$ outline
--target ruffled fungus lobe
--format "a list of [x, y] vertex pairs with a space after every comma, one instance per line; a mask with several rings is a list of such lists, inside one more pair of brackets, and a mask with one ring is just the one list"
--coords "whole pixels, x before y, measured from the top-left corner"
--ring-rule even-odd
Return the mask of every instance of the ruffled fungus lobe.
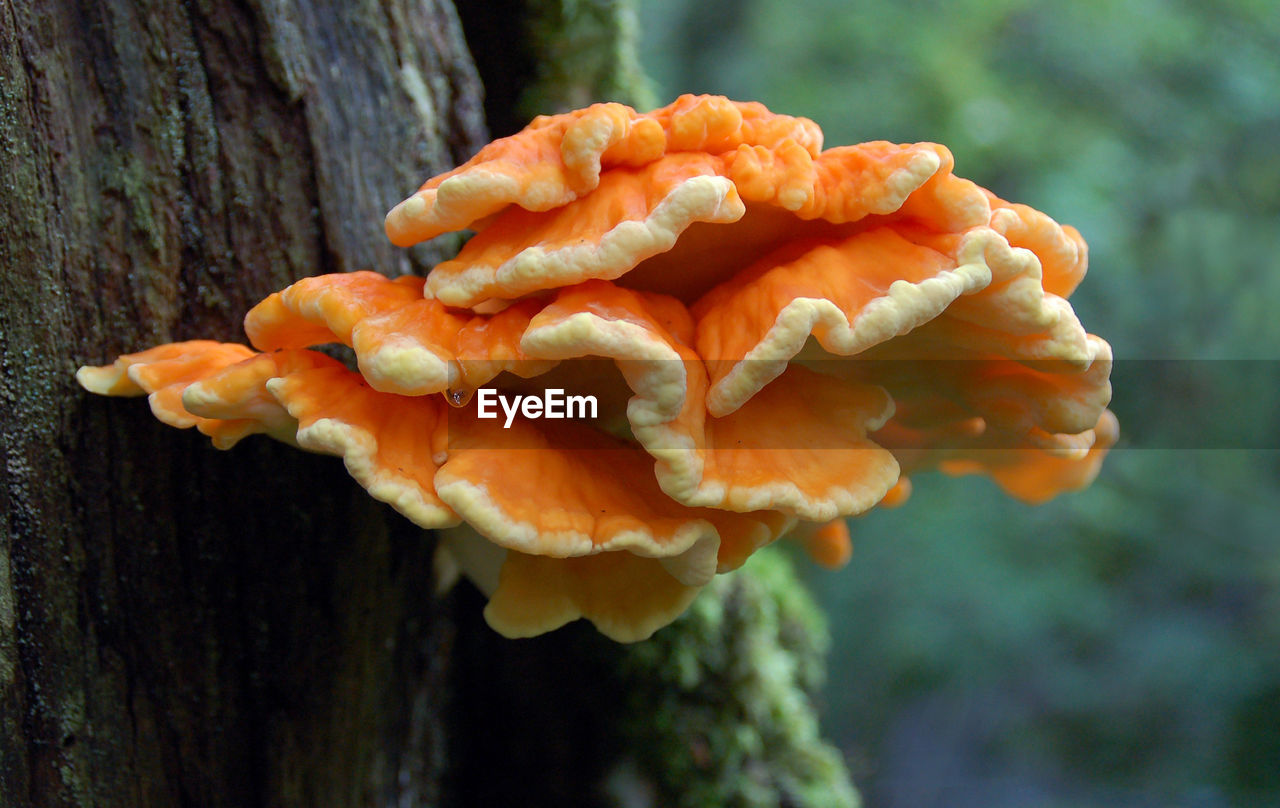
[[[437, 265], [425, 279], [363, 272], [307, 278], [264, 300], [245, 317], [251, 348], [201, 341], [162, 346], [78, 374], [87, 390], [114, 395], [149, 393], [156, 416], [177, 427], [196, 426], [223, 449], [258, 431], [312, 451], [340, 455], [358, 483], [422, 527], [441, 530], [446, 546], [489, 595], [488, 621], [506, 636], [535, 635], [582, 616], [619, 641], [642, 639], [677, 616], [712, 576], [740, 566], [753, 551], [790, 532], [824, 566], [840, 566], [851, 554], [845, 518], [907, 499], [911, 474], [928, 469], [989, 475], [1012, 495], [1033, 503], [1090, 483], [1118, 431], [1108, 404], [1110, 348], [1083, 329], [1066, 299], [1085, 274], [1087, 248], [1076, 231], [953, 175], [951, 153], [936, 144], [871, 143], [825, 150], [815, 123], [717, 97], [686, 96], [646, 115], [614, 103], [535, 120], [524, 132], [492, 143], [465, 165], [431, 180], [387, 215], [387, 234], [401, 247], [464, 227], [476, 232], [456, 258]], [[595, 417], [553, 421], [526, 407], [487, 419], [472, 394], [484, 387], [512, 396], [562, 390], [601, 403]], [[355, 369], [311, 349], [331, 342], [351, 347]]]

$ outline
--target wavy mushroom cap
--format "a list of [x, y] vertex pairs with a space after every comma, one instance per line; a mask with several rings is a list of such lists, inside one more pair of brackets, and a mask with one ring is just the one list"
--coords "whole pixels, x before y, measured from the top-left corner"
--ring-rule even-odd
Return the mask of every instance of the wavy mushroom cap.
[[[424, 528], [445, 529], [456, 556], [490, 565], [472, 573], [489, 591], [488, 621], [509, 637], [540, 633], [582, 616], [620, 641], [643, 638], [675, 617], [712, 575], [738, 567], [755, 550], [789, 531], [820, 564], [839, 567], [851, 553], [845, 517], [904, 502], [918, 470], [988, 474], [1013, 495], [1034, 503], [1089, 483], [1118, 433], [1108, 411], [1110, 347], [1083, 329], [1066, 299], [1084, 275], [1088, 254], [1077, 232], [1026, 206], [1010, 204], [952, 173], [952, 155], [937, 144], [871, 143], [825, 150], [816, 124], [721, 98], [686, 96], [646, 115], [614, 103], [535, 120], [524, 132], [488, 145], [467, 164], [431, 180], [387, 215], [387, 233], [400, 246], [466, 227], [476, 232], [455, 259], [438, 264], [425, 279], [361, 272], [305, 278], [251, 309], [244, 325], [254, 349], [200, 342], [162, 346], [78, 375], [88, 390], [109, 394], [151, 393], [154, 412], [173, 426], [197, 426], [223, 448], [256, 431], [342, 458], [359, 484]], [[551, 422], [526, 409], [483, 418], [480, 388], [529, 397], [552, 389], [601, 404], [592, 418]], [[311, 349], [331, 342], [351, 348], [353, 368]]]

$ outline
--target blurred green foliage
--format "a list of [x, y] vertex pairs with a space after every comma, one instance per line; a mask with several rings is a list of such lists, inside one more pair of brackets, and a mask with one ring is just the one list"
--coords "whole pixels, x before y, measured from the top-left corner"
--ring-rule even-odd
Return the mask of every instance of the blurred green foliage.
[[[840, 0], [642, 0], [642, 61], [667, 98], [682, 92], [718, 92], [817, 120], [831, 145], [877, 139], [945, 142], [956, 155], [957, 173], [1080, 228], [1091, 246], [1091, 273], [1072, 300], [1086, 327], [1111, 341], [1118, 359], [1114, 405], [1127, 436], [1092, 489], [1034, 509], [1009, 501], [983, 479], [921, 478], [903, 509], [870, 513], [854, 524], [858, 548], [849, 571], [811, 576], [830, 616], [836, 643], [827, 690], [829, 731], [842, 745], [871, 806], [1207, 806], [1280, 804], [1280, 385], [1275, 384], [1280, 339], [1280, 12], [1267, 0], [1218, 2], [965, 0], [949, 3], [852, 3]], [[1179, 360], [1149, 372], [1152, 358]]]

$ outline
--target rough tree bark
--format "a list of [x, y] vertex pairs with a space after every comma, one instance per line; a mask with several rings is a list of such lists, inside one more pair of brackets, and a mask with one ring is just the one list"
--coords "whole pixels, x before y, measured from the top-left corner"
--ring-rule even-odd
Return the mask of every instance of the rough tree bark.
[[434, 803], [443, 789], [444, 724], [440, 718], [454, 625], [430, 592], [432, 541], [349, 482], [340, 464], [257, 439], [228, 454], [211, 452], [202, 438], [155, 424], [144, 405], [88, 397], [73, 382], [74, 367], [177, 338], [240, 339], [238, 320], [254, 301], [301, 276], [371, 267], [397, 275], [413, 261], [387, 243], [379, 225], [384, 211], [428, 175], [466, 159], [484, 139], [479, 83], [447, 0], [285, 0], [278, 2], [6, 0], [0, 7], [0, 332], [3, 343], [3, 472], [0, 548], [0, 806], [349, 806]]

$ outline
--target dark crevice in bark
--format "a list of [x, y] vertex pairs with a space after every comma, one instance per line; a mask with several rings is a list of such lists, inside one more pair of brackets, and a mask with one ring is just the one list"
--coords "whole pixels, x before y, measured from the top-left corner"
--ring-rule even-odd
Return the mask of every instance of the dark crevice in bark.
[[459, 630], [449, 691], [453, 694], [450, 724], [473, 728], [456, 736], [450, 744], [451, 764], [446, 776], [454, 799], [448, 806], [507, 805], [594, 808], [616, 805], [600, 788], [610, 768], [621, 758], [623, 741], [618, 718], [626, 697], [616, 670], [624, 649], [582, 621], [539, 637], [510, 641], [487, 629], [481, 616], [485, 598], [465, 581], [455, 589]]
[[463, 2], [458, 4], [458, 10], [468, 46], [484, 87], [484, 113], [492, 137], [503, 137], [517, 132], [528, 123], [518, 108], [522, 94], [536, 76], [535, 54], [526, 36], [530, 20], [530, 0], [488, 0], [488, 2]]

